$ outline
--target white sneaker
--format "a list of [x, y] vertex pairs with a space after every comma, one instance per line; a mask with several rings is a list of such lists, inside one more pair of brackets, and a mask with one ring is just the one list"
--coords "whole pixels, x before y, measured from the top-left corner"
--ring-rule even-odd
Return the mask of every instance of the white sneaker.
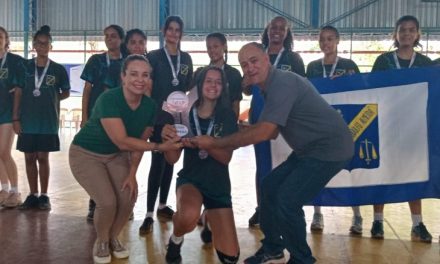
[[114, 257], [120, 259], [128, 258], [129, 256], [129, 252], [124, 246], [117, 238], [114, 238], [110, 240], [110, 248]]
[[12, 208], [19, 206], [21, 203], [22, 205], [21, 195], [20, 193], [12, 192], [10, 192], [8, 198], [3, 202], [3, 206], [5, 207]]
[[313, 231], [322, 231], [324, 227], [324, 222], [322, 213], [314, 213], [313, 218], [310, 229]]
[[9, 195], [9, 192], [4, 190], [0, 190], [0, 205], [3, 205], [4, 201], [5, 202]]
[[106, 264], [111, 262], [111, 257], [109, 249], [109, 246], [108, 242], [100, 242], [96, 241], [94, 245], [93, 252], [93, 259], [96, 264]]
[[362, 226], [363, 222], [363, 218], [360, 216], [353, 216], [352, 221], [352, 226], [350, 228], [350, 232], [353, 234], [362, 234], [362, 230], [363, 230]]

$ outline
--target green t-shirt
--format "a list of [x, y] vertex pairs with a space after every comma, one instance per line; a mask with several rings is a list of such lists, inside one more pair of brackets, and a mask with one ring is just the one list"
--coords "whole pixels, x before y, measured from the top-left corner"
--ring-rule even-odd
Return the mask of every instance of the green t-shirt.
[[110, 68], [107, 64], [106, 53], [96, 54], [90, 57], [86, 64], [80, 77], [82, 79], [92, 84], [91, 94], [90, 95], [88, 109], [89, 117], [91, 114], [94, 106], [98, 97], [104, 90], [104, 86], [111, 88], [119, 86], [120, 82], [120, 71], [121, 67], [122, 59], [114, 60], [110, 58]]
[[[33, 92], [35, 88], [35, 59], [26, 60], [26, 82], [25, 86], [22, 90], [22, 94], [20, 106], [20, 116], [23, 133], [30, 134], [58, 134], [59, 124], [60, 101], [59, 96], [61, 92], [70, 90], [70, 83], [66, 69], [61, 65], [55, 62], [51, 61], [40, 88], [40, 96], [34, 96]], [[45, 67], [37, 67], [39, 78], [42, 74]]]
[[[301, 57], [298, 53], [292, 51], [286, 50], [284, 50], [281, 56], [279, 61], [276, 66], [277, 69], [285, 70], [286, 71], [290, 71], [300, 75], [301, 76], [305, 76], [305, 69], [303, 61]], [[271, 64], [274, 65], [275, 62], [278, 55], [279, 54], [271, 54], [269, 56]]]
[[[224, 203], [230, 201], [231, 190], [228, 166], [221, 163], [209, 156], [205, 159], [201, 159], [199, 156], [199, 149], [185, 148], [184, 152], [183, 169], [177, 174], [179, 175], [177, 184], [189, 182], [193, 184], [205, 195], [213, 199], [220, 200], [224, 199]], [[223, 108], [216, 112], [214, 126], [211, 132], [211, 136], [218, 137], [223, 137], [231, 134], [237, 131], [237, 127], [235, 113], [230, 109]], [[206, 134], [211, 119], [199, 119], [202, 134]], [[197, 136], [192, 111], [190, 113], [190, 126], [193, 134]]]
[[[228, 85], [228, 91], [231, 104], [235, 101], [241, 101], [243, 97], [242, 96], [242, 89], [241, 87], [242, 77], [239, 71], [233, 67], [227, 64], [224, 64], [224, 68], [223, 70], [225, 74], [226, 78], [228, 82], [227, 87]], [[200, 67], [195, 71], [194, 76], [193, 83], [192, 87], [196, 85], [198, 80], [199, 75], [201, 72], [205, 67]]]
[[[166, 54], [163, 48], [152, 51], [147, 54], [147, 57], [153, 69], [152, 77], [153, 81], [152, 95], [151, 96], [160, 107], [162, 107], [162, 103], [166, 100], [169, 94], [175, 91], [181, 91], [185, 92], [189, 90], [193, 74], [193, 66], [191, 56], [187, 53], [180, 50], [181, 57], [180, 66], [180, 70], [177, 77], [180, 83], [176, 86], [172, 86], [173, 77], [171, 67], [169, 64]], [[177, 68], [177, 55], [169, 55], [176, 70]]]
[[97, 100], [90, 119], [74, 138], [73, 144], [77, 145], [92, 152], [100, 154], [112, 154], [120, 151], [118, 147], [113, 143], [106, 133], [103, 126], [102, 127], [101, 119], [106, 118], [120, 118], [125, 126], [126, 132], [129, 137], [140, 138], [145, 129], [152, 126], [155, 121], [156, 109], [156, 105], [150, 97], [143, 96], [140, 104], [137, 109], [133, 110], [129, 107], [124, 97], [122, 88], [118, 87], [104, 92]]
[[0, 61], [0, 66], [3, 62], [6, 55], [6, 61], [0, 69], [0, 124], [8, 123], [12, 122], [13, 96], [13, 92], [10, 91], [15, 87], [24, 87], [24, 59], [17, 55], [10, 53], [5, 53], [5, 55]]
[[[390, 51], [392, 52], [387, 52], [378, 56], [375, 62], [371, 71], [373, 72], [376, 71], [381, 71], [393, 69], [397, 69], [396, 63], [395, 63], [394, 59], [394, 55], [393, 55], [395, 51]], [[416, 56], [413, 63], [411, 67], [424, 67], [431, 66], [432, 64], [432, 60], [428, 57], [417, 52], [416, 51]], [[410, 64], [411, 60], [408, 60], [402, 59], [398, 57], [399, 65], [400, 63], [401, 68], [408, 68]]]
[[[359, 69], [355, 62], [349, 59], [339, 57], [338, 62], [336, 65], [335, 70], [333, 74], [335, 76], [340, 76], [355, 73], [360, 73]], [[323, 78], [324, 74], [322, 64], [322, 59], [318, 59], [313, 61], [308, 64], [306, 73], [306, 77], [310, 79], [313, 78]], [[324, 65], [326, 76], [329, 76], [333, 68], [333, 64], [326, 64]]]

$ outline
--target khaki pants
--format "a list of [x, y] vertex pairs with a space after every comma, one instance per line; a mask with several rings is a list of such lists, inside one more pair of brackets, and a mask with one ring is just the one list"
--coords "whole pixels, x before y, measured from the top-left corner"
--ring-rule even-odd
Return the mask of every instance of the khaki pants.
[[129, 173], [130, 163], [128, 152], [120, 152], [115, 154], [105, 155], [94, 153], [72, 144], [69, 151], [69, 162], [73, 175], [79, 183], [96, 203], [96, 208], [94, 218], [94, 223], [99, 241], [107, 241], [111, 238], [117, 237], [128, 220], [134, 206], [134, 202], [130, 201], [130, 194], [129, 190], [122, 191], [122, 186]]

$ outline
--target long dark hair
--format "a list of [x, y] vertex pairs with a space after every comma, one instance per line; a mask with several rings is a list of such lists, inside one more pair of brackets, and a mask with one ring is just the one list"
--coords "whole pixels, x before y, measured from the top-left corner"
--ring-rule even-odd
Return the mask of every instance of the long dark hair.
[[1, 26], [0, 27], [0, 31], [4, 33], [6, 41], [4, 49], [7, 51], [9, 50], [10, 41], [9, 39], [9, 35], [5, 28]]
[[198, 98], [196, 102], [195, 101], [195, 106], [197, 107], [203, 104], [203, 85], [206, 78], [207, 73], [210, 71], [216, 71], [220, 73], [221, 74], [222, 86], [222, 91], [220, 96], [217, 100], [216, 107], [215, 105], [214, 113], [217, 113], [220, 109], [224, 108], [228, 108], [232, 110], [231, 105], [229, 98], [229, 93], [226, 76], [225, 75], [223, 70], [222, 69], [215, 66], [207, 66], [202, 69], [202, 70], [198, 76], [197, 81], [197, 92]]
[[182, 38], [183, 34], [184, 24], [182, 18], [179, 16], [168, 16], [166, 19], [163, 29], [163, 35], [165, 35], [165, 33], [169, 27], [171, 23], [172, 22], [176, 22], [180, 27], [181, 34], [180, 37], [178, 47], [180, 50], [180, 42]]
[[216, 33], [211, 33], [206, 37], [206, 41], [211, 38], [215, 38], [219, 40], [222, 45], [224, 45], [225, 48], [224, 53], [224, 58], [225, 64], [227, 63], [228, 55], [227, 40], [224, 34], [219, 32], [214, 32]]
[[268, 34], [269, 28], [272, 22], [279, 19], [284, 21], [286, 24], [287, 29], [287, 33], [283, 43], [283, 46], [285, 49], [290, 51], [293, 50], [293, 33], [292, 35], [290, 23], [288, 23], [287, 19], [281, 16], [276, 16], [271, 20], [265, 28], [261, 38], [261, 41], [264, 47], [267, 48], [269, 47], [269, 39]]
[[396, 21], [396, 22], [393, 34], [393, 39], [394, 41], [393, 46], [397, 48], [399, 48], [400, 45], [398, 41], [397, 42], [397, 37], [398, 29], [401, 24], [405, 22], [412, 22], [416, 25], [416, 29], [417, 29], [419, 35], [415, 42], [414, 41], [413, 47], [419, 46], [422, 47], [422, 46], [420, 43], [420, 36], [421, 34], [420, 29], [420, 25], [418, 19], [415, 17], [410, 15], [406, 15], [401, 17]]
[[145, 41], [147, 41], [147, 37], [146, 33], [145, 33], [141, 30], [137, 28], [135, 28], [126, 32], [125, 38], [123, 44], [124, 42], [124, 50], [128, 53], [123, 55], [127, 56], [130, 55], [127, 47], [128, 43], [130, 40], [134, 35], [138, 35], [142, 37]]
[[128, 53], [125, 47], [124, 43], [125, 33], [124, 29], [120, 26], [115, 24], [112, 24], [108, 26], [104, 29], [104, 33], [107, 29], [114, 29], [117, 33], [119, 37], [121, 40], [120, 51], [123, 56], [126, 56]]

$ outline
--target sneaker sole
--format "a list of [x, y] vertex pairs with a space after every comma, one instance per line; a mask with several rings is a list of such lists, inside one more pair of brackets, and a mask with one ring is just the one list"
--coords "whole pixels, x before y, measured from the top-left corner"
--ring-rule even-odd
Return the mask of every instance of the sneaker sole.
[[350, 231], [350, 234], [355, 235], [362, 235], [363, 232], [361, 228], [361, 230], [351, 227], [349, 231]]
[[432, 243], [432, 239], [430, 240], [426, 240], [419, 238], [421, 237], [413, 236], [412, 234], [411, 239], [411, 241], [416, 242], [429, 243], [427, 244]]
[[129, 252], [127, 251], [119, 252], [113, 251], [112, 254], [115, 258], [120, 259], [125, 259], [129, 257]]
[[104, 264], [111, 263], [111, 257], [110, 255], [106, 257], [101, 257], [93, 256], [94, 263], [99, 264]]
[[384, 239], [384, 235], [371, 235], [371, 238], [375, 239], [382, 240]]

